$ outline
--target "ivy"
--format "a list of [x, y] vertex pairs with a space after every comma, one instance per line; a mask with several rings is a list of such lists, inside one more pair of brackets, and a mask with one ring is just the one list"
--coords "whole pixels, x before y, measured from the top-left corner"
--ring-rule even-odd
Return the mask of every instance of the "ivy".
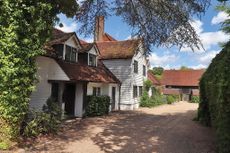
[[[61, 5], [63, 2], [57, 0], [51, 1], [41, 0], [37, 1], [25, 0], [1, 0], [0, 3], [0, 71], [0, 141], [2, 148], [9, 145], [5, 144], [18, 137], [20, 130], [20, 128], [25, 116], [28, 112], [29, 103], [30, 99], [29, 98], [34, 88], [36, 81], [36, 69], [35, 60], [37, 56], [43, 54], [42, 48], [44, 44], [49, 38], [51, 30], [57, 20], [58, 22], [57, 14], [62, 13], [66, 14], [70, 17], [76, 13], [78, 6], [77, 2], [74, 0], [65, 1], [65, 5]], [[67, 5], [71, 3], [71, 7]], [[69, 9], [65, 8], [69, 7]]]

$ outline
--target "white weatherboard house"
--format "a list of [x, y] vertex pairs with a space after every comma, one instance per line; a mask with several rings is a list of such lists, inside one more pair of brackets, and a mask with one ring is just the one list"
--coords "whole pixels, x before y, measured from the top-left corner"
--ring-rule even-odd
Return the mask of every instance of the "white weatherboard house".
[[97, 18], [96, 26], [95, 31], [95, 41], [97, 46], [100, 51], [100, 59], [109, 70], [119, 79], [121, 83], [120, 92], [120, 99], [119, 106], [121, 110], [131, 110], [135, 109], [139, 107], [140, 97], [142, 94], [144, 81], [147, 79], [147, 72], [149, 67], [149, 63], [146, 56], [143, 48], [142, 41], [138, 39], [122, 41], [118, 41], [112, 37], [108, 34], [104, 32], [104, 17], [101, 16]]
[[104, 65], [98, 58], [100, 54], [100, 52], [97, 47], [94, 43], [85, 43], [80, 41], [77, 37], [75, 33], [65, 33], [59, 30], [55, 29], [53, 31], [52, 40], [48, 42], [45, 46], [47, 53], [45, 56], [41, 56], [37, 57], [36, 62], [38, 69], [37, 74], [39, 81], [36, 86], [35, 91], [31, 94], [30, 108], [41, 109], [45, 103], [47, 99], [52, 96], [62, 107], [66, 114], [71, 116], [80, 117], [84, 114], [86, 103], [86, 95], [106, 95], [110, 96], [111, 100], [111, 109], [116, 111], [119, 107], [119, 98], [120, 82]]

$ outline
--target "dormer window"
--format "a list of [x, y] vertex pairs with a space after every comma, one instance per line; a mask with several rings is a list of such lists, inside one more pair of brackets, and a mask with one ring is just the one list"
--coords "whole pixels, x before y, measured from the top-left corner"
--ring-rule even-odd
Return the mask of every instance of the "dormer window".
[[89, 66], [93, 66], [96, 67], [97, 65], [97, 56], [93, 54], [89, 54], [88, 56], [89, 56], [88, 64]]
[[66, 61], [71, 62], [77, 62], [77, 49], [73, 47], [66, 45], [65, 58]]

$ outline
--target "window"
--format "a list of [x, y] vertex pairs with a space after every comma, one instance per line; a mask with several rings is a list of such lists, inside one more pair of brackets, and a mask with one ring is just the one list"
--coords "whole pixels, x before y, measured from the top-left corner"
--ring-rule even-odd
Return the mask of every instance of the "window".
[[146, 67], [147, 66], [143, 65], [143, 76], [146, 76]]
[[143, 90], [142, 86], [139, 86], [139, 96], [142, 96], [143, 92]]
[[138, 63], [135, 59], [133, 64], [134, 66], [134, 73], [138, 73]]
[[58, 83], [52, 83], [51, 90], [51, 97], [56, 103], [58, 100], [58, 95], [59, 87]]
[[101, 94], [101, 88], [99, 87], [93, 87], [93, 95], [96, 96], [100, 96]]
[[133, 98], [136, 98], [138, 96], [137, 87], [138, 86], [133, 86]]
[[89, 55], [89, 61], [88, 65], [92, 66], [96, 66], [96, 55], [90, 54]]
[[77, 51], [76, 48], [71, 47], [67, 45], [66, 45], [65, 60], [69, 62], [76, 62]]

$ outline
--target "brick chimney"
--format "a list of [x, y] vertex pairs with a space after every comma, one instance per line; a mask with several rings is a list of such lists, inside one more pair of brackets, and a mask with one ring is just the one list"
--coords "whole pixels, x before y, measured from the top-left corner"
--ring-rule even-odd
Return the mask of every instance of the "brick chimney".
[[103, 41], [104, 29], [104, 16], [99, 16], [97, 17], [96, 18], [95, 28], [94, 41], [97, 42]]

